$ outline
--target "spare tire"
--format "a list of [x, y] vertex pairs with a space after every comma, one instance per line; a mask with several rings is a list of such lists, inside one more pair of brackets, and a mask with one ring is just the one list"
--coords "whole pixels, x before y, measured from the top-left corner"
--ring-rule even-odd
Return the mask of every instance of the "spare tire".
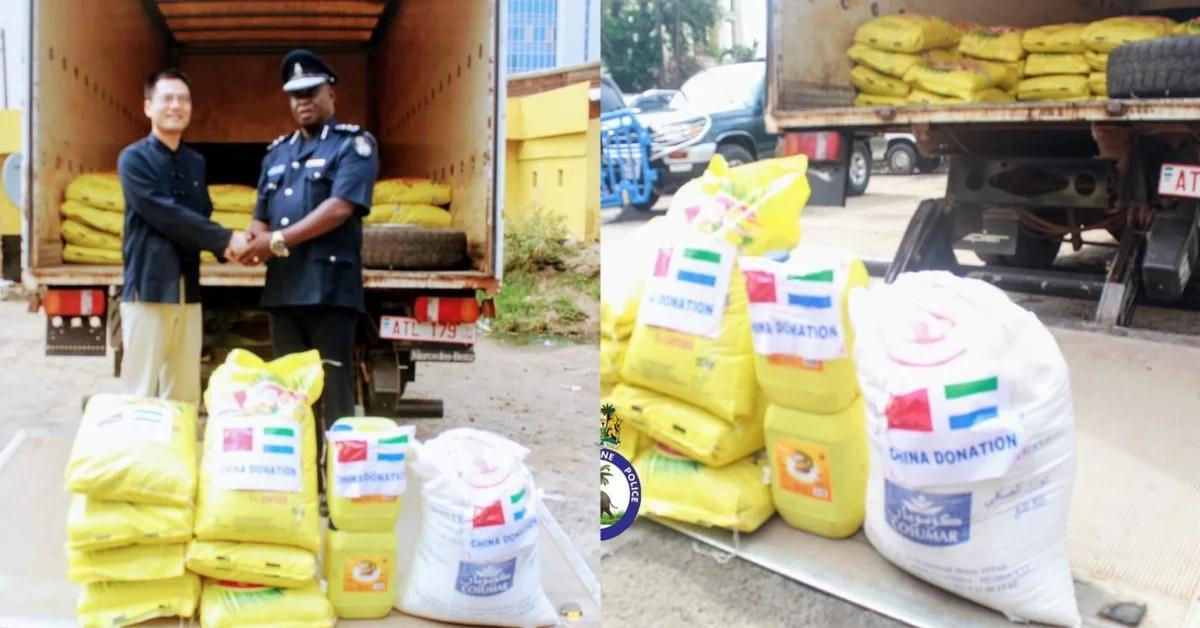
[[372, 225], [363, 227], [362, 263], [365, 268], [397, 270], [446, 270], [469, 269], [470, 265], [467, 255], [467, 235], [460, 231], [403, 225]]
[[1107, 89], [1110, 98], [1139, 98], [1194, 97], [1200, 96], [1200, 36], [1174, 36], [1164, 38], [1135, 42], [1118, 47], [1109, 54], [1107, 70]]

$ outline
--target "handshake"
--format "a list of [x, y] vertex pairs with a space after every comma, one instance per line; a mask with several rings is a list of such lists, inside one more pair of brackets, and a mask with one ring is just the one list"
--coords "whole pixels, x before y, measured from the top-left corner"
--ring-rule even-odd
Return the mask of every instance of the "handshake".
[[266, 232], [234, 231], [223, 254], [226, 259], [244, 266], [251, 266], [264, 263], [272, 257], [269, 244], [270, 234]]

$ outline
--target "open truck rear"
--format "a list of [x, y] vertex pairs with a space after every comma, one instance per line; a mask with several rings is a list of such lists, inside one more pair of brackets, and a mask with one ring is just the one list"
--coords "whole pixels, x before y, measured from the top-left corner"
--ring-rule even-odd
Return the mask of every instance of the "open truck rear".
[[[771, 0], [768, 4], [768, 126], [783, 134], [780, 152], [811, 156], [810, 182], [828, 196], [844, 196], [851, 143], [870, 134], [887, 131], [915, 133], [924, 154], [949, 156], [950, 170], [945, 197], [921, 202], [887, 271], [888, 279], [908, 270], [943, 269], [1036, 285], [1075, 283], [1100, 297], [1099, 319], [1125, 324], [1140, 291], [1172, 270], [1176, 287], [1187, 283], [1195, 234], [1193, 202], [1157, 193], [1163, 162], [1200, 163], [1200, 99], [1114, 100], [976, 105], [854, 108], [846, 53], [859, 26], [875, 16], [907, 11], [990, 25], [1027, 26], [1094, 19], [1162, 8], [1184, 10], [1176, 19], [1200, 14], [1200, 4], [1021, 0], [822, 2]], [[1076, 474], [1066, 538], [1079, 608], [1087, 626], [1121, 626], [1105, 617], [1140, 608], [1145, 614], [1124, 626], [1200, 626], [1200, 548], [1193, 529], [1200, 492], [1196, 461], [1200, 442], [1195, 416], [1195, 349], [1180, 341], [1164, 342], [1052, 328], [1070, 367], [1075, 410]], [[777, 517], [749, 536], [660, 519], [662, 524], [777, 573], [906, 623], [922, 626], [1011, 626], [1004, 616], [920, 581], [884, 559], [861, 534], [835, 541], [795, 529]], [[1055, 239], [1025, 227], [1040, 220], [1073, 226], [1099, 224], [1112, 230], [1119, 250], [1105, 277], [1095, 278], [1046, 268], [1031, 254], [1029, 235], [1060, 246], [1076, 235], [1071, 231]], [[954, 246], [1001, 256], [1006, 265], [960, 268]]]
[[[276, 137], [294, 129], [279, 83], [278, 67], [285, 51], [301, 46], [319, 52], [339, 73], [336, 119], [363, 126], [377, 138], [382, 178], [406, 176], [451, 182], [453, 230], [465, 234], [465, 257], [455, 268], [364, 269], [367, 308], [356, 349], [360, 402], [369, 412], [414, 416], [440, 413], [440, 400], [412, 401], [400, 398], [420, 361], [473, 361], [476, 316], [492, 304], [477, 298], [497, 291], [502, 267], [503, 129], [504, 75], [501, 0], [350, 0], [336, 2], [141, 0], [90, 2], [31, 0], [31, 109], [25, 126], [24, 281], [39, 289], [35, 304], [46, 309], [47, 352], [68, 355], [105, 355], [107, 335], [120, 359], [119, 293], [122, 267], [63, 263], [59, 210], [66, 185], [80, 173], [115, 170], [118, 151], [149, 132], [141, 103], [141, 83], [152, 70], [177, 64], [193, 81], [194, 114], [184, 139], [207, 158], [209, 182], [255, 185], [266, 146]], [[234, 346], [268, 353], [270, 346], [267, 319], [257, 307], [264, 269], [210, 264], [202, 267], [206, 370]], [[398, 260], [444, 244], [437, 237], [412, 232], [382, 254]]]
[[[888, 271], [888, 277], [910, 270], [953, 269], [1009, 288], [1097, 300], [1095, 322], [1108, 327], [1129, 325], [1138, 302], [1173, 303], [1195, 299], [1188, 286], [1198, 253], [1196, 189], [1160, 191], [1160, 182], [1200, 162], [1200, 142], [1195, 133], [1200, 116], [1199, 94], [1170, 98], [867, 107], [854, 107], [847, 52], [857, 28], [877, 15], [912, 12], [992, 26], [1027, 27], [1135, 14], [1163, 15], [1179, 20], [1200, 16], [1200, 3], [1171, 0], [1084, 0], [1079, 2], [890, 0], [868, 3], [770, 2], [769, 20], [767, 125], [782, 135], [780, 153], [807, 153], [814, 164], [814, 199], [831, 204], [844, 203], [845, 175], [851, 147], [856, 139], [887, 131], [914, 133], [922, 154], [947, 156], [950, 166], [945, 195], [919, 205]], [[1054, 270], [1053, 263], [1064, 243], [1077, 248], [1087, 241], [1116, 248], [1117, 254], [1106, 271], [1092, 274]], [[986, 267], [959, 267], [954, 250], [971, 250], [988, 263]], [[1147, 61], [1144, 72], [1180, 69], [1159, 67]]]

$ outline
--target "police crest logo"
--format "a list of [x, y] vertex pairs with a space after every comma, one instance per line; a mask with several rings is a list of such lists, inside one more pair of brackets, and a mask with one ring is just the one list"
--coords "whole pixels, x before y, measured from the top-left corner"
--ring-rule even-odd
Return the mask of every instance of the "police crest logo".
[[612, 405], [604, 404], [601, 408], [602, 423], [601, 436], [601, 469], [600, 473], [601, 493], [601, 505], [600, 520], [602, 541], [614, 538], [626, 530], [636, 519], [641, 500], [641, 485], [636, 471], [628, 460], [613, 448], [620, 447], [620, 419]]

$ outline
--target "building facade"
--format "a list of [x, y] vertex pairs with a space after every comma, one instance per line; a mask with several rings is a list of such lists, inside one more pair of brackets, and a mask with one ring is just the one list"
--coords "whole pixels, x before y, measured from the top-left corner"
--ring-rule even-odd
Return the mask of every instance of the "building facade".
[[583, 64], [600, 59], [600, 0], [507, 0], [507, 71], [512, 74]]

